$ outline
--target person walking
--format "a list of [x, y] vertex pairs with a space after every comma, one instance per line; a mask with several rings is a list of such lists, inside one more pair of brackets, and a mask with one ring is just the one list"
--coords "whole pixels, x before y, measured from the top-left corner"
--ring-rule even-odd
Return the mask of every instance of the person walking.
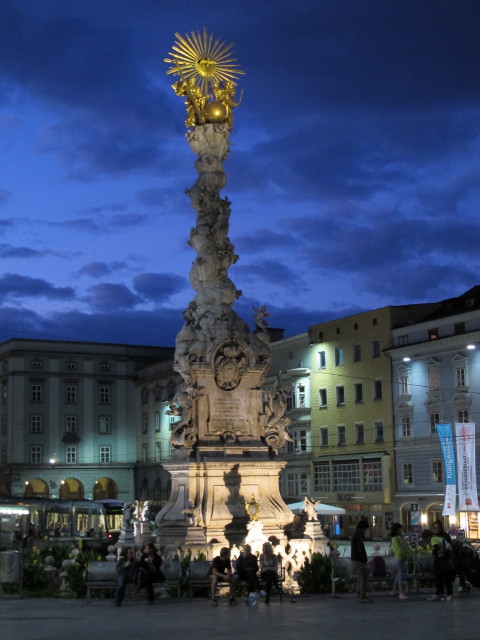
[[409, 546], [402, 533], [403, 528], [400, 523], [393, 523], [390, 534], [392, 548], [396, 562], [397, 572], [393, 585], [393, 589], [391, 595], [394, 596], [398, 593], [399, 599], [404, 600], [408, 599], [408, 597], [404, 592], [403, 588], [406, 577], [407, 567], [409, 561], [411, 557], [411, 551]]
[[365, 531], [369, 528], [369, 524], [367, 520], [362, 519], [358, 523], [351, 541], [351, 559], [353, 567], [353, 572], [357, 577], [357, 588], [356, 586], [357, 600], [361, 603], [368, 603], [373, 601], [366, 595], [366, 581], [368, 573], [367, 561], [368, 559], [364, 543], [365, 535]]

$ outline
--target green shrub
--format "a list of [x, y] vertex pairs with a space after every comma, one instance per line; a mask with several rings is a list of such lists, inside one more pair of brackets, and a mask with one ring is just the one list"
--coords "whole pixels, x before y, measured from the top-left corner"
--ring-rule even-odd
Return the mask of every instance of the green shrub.
[[331, 591], [331, 561], [329, 556], [325, 556], [320, 553], [313, 553], [310, 560], [306, 558], [304, 565], [297, 574], [297, 580], [301, 594], [325, 593]]

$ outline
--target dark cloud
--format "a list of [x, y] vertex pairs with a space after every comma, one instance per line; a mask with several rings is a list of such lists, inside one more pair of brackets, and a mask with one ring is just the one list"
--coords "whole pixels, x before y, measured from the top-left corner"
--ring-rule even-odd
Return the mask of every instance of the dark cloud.
[[50, 250], [37, 250], [26, 247], [15, 247], [10, 245], [4, 244], [0, 244], [0, 256], [4, 258], [23, 258], [27, 259], [34, 258], [41, 258], [46, 256], [55, 255], [61, 255], [57, 253]]
[[99, 283], [88, 288], [88, 292], [86, 298], [93, 310], [101, 312], [112, 312], [116, 310], [125, 310], [133, 308], [143, 300], [134, 294], [124, 285], [108, 283]]
[[235, 238], [235, 248], [243, 253], [259, 253], [272, 250], [281, 249], [279, 250], [286, 249], [291, 246], [291, 235], [278, 233], [267, 229], [258, 229], [253, 233]]
[[4, 300], [8, 298], [19, 298], [30, 297], [34, 298], [41, 297], [51, 300], [62, 301], [72, 300], [75, 296], [75, 290], [70, 287], [56, 287], [44, 280], [15, 274], [7, 273], [0, 278], [0, 299]]
[[232, 270], [232, 276], [240, 287], [244, 287], [241, 283], [245, 282], [251, 285], [247, 288], [251, 290], [252, 286], [260, 280], [283, 289], [292, 291], [304, 291], [307, 289], [301, 280], [300, 282], [296, 271], [280, 261], [268, 260], [263, 260], [262, 262], [241, 266], [235, 266]]
[[83, 275], [87, 275], [93, 278], [99, 278], [104, 277], [127, 267], [127, 262], [113, 262], [109, 263], [97, 261], [89, 263], [85, 265], [79, 270], [79, 274]]
[[136, 276], [133, 281], [134, 288], [138, 294], [147, 300], [166, 303], [171, 296], [184, 290], [188, 285], [186, 278], [170, 273], [143, 273]]

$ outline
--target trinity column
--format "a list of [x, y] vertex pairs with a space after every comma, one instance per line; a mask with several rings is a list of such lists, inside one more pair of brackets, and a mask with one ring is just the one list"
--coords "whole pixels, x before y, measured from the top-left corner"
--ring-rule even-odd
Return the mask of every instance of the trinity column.
[[183, 97], [186, 105], [186, 139], [196, 158], [197, 181], [186, 193], [195, 212], [195, 221], [190, 230], [188, 243], [196, 255], [190, 270], [190, 282], [195, 295], [183, 313], [184, 323], [177, 337], [174, 367], [183, 381], [170, 402], [169, 413], [179, 417], [172, 430], [171, 443], [175, 449], [173, 461], [163, 466], [171, 474], [171, 492], [168, 502], [156, 518], [158, 544], [239, 544], [246, 535], [248, 518], [245, 505], [253, 500], [259, 505], [264, 535], [285, 541], [284, 527], [294, 517], [279, 494], [279, 473], [286, 463], [276, 459], [278, 450], [289, 437], [285, 392], [277, 386], [264, 395], [262, 385], [271, 360], [266, 307], [254, 308], [254, 332], [232, 308], [241, 293], [229, 277], [228, 270], [239, 258], [229, 237], [230, 201], [219, 193], [227, 182], [223, 164], [229, 154], [229, 137], [232, 130], [234, 109], [240, 105], [241, 97], [236, 97], [236, 81], [242, 73], [231, 53], [232, 46], [215, 39], [204, 29], [202, 33], [192, 33], [183, 37], [178, 34], [166, 62], [171, 65], [167, 73], [177, 77], [172, 87], [177, 95]]

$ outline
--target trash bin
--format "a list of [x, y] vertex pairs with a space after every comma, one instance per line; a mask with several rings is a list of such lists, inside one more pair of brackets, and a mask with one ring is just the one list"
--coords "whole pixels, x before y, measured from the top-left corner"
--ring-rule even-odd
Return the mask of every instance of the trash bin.
[[7, 583], [18, 585], [18, 595], [21, 595], [23, 583], [23, 578], [22, 555], [19, 551], [5, 551], [0, 553], [0, 597], [3, 593], [2, 584]]

